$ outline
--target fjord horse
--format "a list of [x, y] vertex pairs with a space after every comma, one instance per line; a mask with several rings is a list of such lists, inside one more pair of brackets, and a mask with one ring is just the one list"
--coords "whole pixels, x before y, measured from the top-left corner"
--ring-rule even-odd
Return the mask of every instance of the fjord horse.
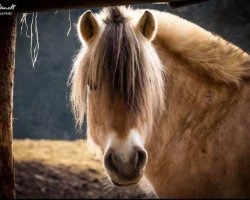
[[236, 46], [194, 24], [169, 13], [152, 10], [135, 10], [123, 7], [110, 7], [95, 15], [88, 11], [81, 16], [78, 23], [78, 34], [83, 46], [75, 59], [70, 78], [72, 108], [78, 128], [82, 125], [86, 113], [87, 125], [87, 137], [100, 147], [103, 157], [104, 167], [111, 182], [117, 186], [128, 186], [137, 184], [142, 177], [146, 178], [158, 197], [179, 198], [221, 198], [250, 197], [250, 59], [249, 55]]

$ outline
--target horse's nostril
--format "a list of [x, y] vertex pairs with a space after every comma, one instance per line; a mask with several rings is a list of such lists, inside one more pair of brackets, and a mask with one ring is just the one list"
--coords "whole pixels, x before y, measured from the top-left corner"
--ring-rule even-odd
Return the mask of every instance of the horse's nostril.
[[104, 164], [106, 168], [110, 171], [118, 172], [117, 171], [117, 166], [116, 168], [114, 160], [113, 155], [112, 153], [108, 153], [108, 155], [107, 153], [104, 159]]
[[135, 160], [135, 166], [137, 170], [139, 170], [143, 168], [145, 164], [147, 159], [147, 155], [145, 150], [140, 150], [142, 149], [138, 150], [136, 153]]

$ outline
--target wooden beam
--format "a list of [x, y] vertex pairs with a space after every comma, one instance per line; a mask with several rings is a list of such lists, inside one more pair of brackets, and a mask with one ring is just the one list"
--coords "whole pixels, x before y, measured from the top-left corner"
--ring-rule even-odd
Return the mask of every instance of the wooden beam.
[[112, 6], [127, 5], [134, 4], [144, 4], [148, 3], [165, 2], [171, 2], [170, 5], [171, 7], [172, 2], [179, 2], [180, 4], [186, 2], [193, 1], [191, 2], [199, 1], [197, 0], [122, 0], [118, 1], [112, 0], [114, 1], [108, 0], [8, 0], [8, 6], [11, 3], [16, 5], [16, 11], [19, 12], [32, 12], [45, 11], [60, 10], [64, 9], [83, 8], [99, 7]]
[[16, 16], [13, 12], [13, 14], [9, 16], [0, 16], [0, 199], [12, 199], [15, 197], [14, 184], [14, 171], [12, 149], [13, 128], [12, 125], [13, 103], [13, 96], [14, 74], [15, 45], [16, 35], [16, 27], [15, 20]]
[[209, 0], [187, 0], [189, 1], [185, 0], [181, 0], [179, 1], [171, 1], [170, 4], [171, 8], [176, 8], [189, 5], [197, 3], [199, 3], [204, 2]]
[[112, 0], [114, 1], [108, 0], [34, 0], [15, 0], [13, 1], [16, 6], [17, 12], [26, 12], [43, 11], [60, 10], [64, 9], [83, 8], [99, 7], [112, 6], [124, 5], [135, 4], [147, 3], [160, 2], [166, 2], [166, 0], [126, 0], [120, 1]]

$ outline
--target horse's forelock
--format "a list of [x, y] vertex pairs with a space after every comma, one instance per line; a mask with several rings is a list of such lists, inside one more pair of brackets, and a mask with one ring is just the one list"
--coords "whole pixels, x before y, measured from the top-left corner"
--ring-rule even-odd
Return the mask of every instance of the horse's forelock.
[[99, 48], [103, 53], [100, 54], [98, 67], [100, 67], [101, 72], [99, 78], [103, 80], [98, 82], [100, 83], [104, 81], [108, 83], [109, 90], [111, 97], [114, 96], [122, 98], [122, 99], [127, 106], [130, 111], [134, 113], [142, 111], [142, 106], [144, 103], [143, 93], [145, 92], [146, 82], [145, 72], [143, 68], [144, 64], [143, 52], [141, 47], [142, 43], [129, 23], [129, 21], [125, 18], [120, 10], [116, 7], [108, 9], [108, 14], [106, 20], [106, 26], [104, 31], [98, 42], [99, 44]]

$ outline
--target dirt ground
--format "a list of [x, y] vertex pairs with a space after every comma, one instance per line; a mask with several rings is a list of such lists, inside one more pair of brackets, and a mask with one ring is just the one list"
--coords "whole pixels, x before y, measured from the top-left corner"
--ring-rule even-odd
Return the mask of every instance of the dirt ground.
[[[40, 140], [15, 140], [14, 143], [15, 170], [16, 176], [16, 197], [19, 199], [32, 199], [37, 198], [41, 199], [46, 198], [52, 199], [87, 198], [114, 198], [123, 199], [134, 198], [138, 199], [145, 198], [154, 198], [152, 194], [147, 194], [137, 187], [125, 189], [112, 187], [105, 175], [101, 162], [96, 157], [94, 153], [85, 141], [62, 141]], [[147, 193], [151, 193], [148, 190]]]

